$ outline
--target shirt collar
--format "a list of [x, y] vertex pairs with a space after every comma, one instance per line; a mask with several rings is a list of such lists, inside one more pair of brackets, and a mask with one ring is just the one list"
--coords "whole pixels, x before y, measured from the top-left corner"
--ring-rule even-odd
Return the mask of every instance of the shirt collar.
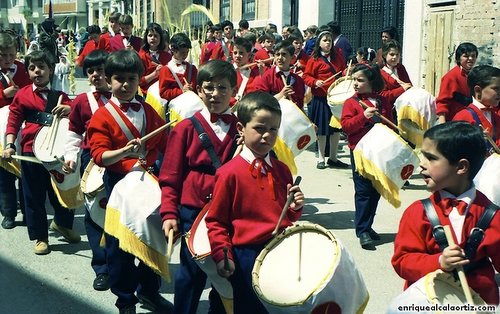
[[476, 189], [474, 184], [472, 184], [470, 188], [460, 195], [456, 196], [451, 193], [444, 190], [440, 190], [439, 192], [441, 199], [450, 198], [451, 198], [466, 202], [468, 207], [471, 205], [475, 198], [476, 194]]
[[286, 71], [284, 71], [280, 70], [278, 66], [277, 67], [276, 65], [275, 70], [277, 74], [281, 72], [282, 73], [286, 76], [288, 76], [290, 74], [290, 70]]
[[51, 87], [50, 81], [46, 86], [40, 87], [38, 87], [34, 84], [32, 84], [32, 88], [33, 92], [37, 90], [38, 89], [49, 89], [50, 91]]
[[[252, 151], [245, 145], [243, 145], [243, 148], [240, 154], [240, 156], [250, 164], [251, 164], [256, 158]], [[267, 154], [264, 159], [268, 166], [272, 167], [272, 166], [269, 153]]]
[[130, 101], [124, 100], [120, 100], [113, 95], [113, 96], [109, 99], [117, 105], [120, 105], [122, 103], [140, 103], [138, 104], [142, 103], [135, 98], [135, 97], [131, 100]]
[[[207, 107], [204, 104], [202, 111], [201, 109], [200, 113], [205, 119], [208, 123], [212, 123], [210, 121], [210, 116], [211, 116], [209, 111]], [[232, 114], [231, 108], [229, 108], [225, 111], [220, 113], [221, 114]]]
[[482, 109], [486, 107], [474, 97], [472, 97], [473, 101], [472, 102], [473, 105], [480, 109]]

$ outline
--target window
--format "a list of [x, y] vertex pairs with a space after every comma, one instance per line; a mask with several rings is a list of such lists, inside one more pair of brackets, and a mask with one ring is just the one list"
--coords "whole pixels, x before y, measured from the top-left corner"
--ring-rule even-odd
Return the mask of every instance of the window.
[[242, 3], [242, 18], [248, 20], [255, 20], [255, 0], [243, 0]]
[[220, 3], [220, 20], [222, 21], [226, 20], [230, 20], [230, 0], [221, 0]]

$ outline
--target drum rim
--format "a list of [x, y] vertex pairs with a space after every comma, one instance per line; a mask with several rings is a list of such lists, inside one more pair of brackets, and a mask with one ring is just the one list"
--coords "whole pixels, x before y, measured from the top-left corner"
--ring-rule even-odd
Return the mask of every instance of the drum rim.
[[100, 168], [104, 168], [99, 166], [92, 160], [94, 159], [90, 159], [90, 160], [83, 172], [80, 183], [80, 188], [82, 192], [90, 197], [95, 197], [100, 191], [104, 190], [104, 183], [98, 188], [95, 190], [91, 191], [87, 191], [86, 188], [86, 183], [91, 169], [95, 166], [99, 167]]
[[331, 89], [336, 88], [334, 87], [340, 84], [340, 83], [349, 79], [349, 80], [353, 80], [352, 76], [350, 75], [348, 76], [343, 76], [335, 80], [329, 87], [327, 91], [327, 95], [328, 95]]
[[[455, 285], [450, 285], [453, 289], [459, 292], [463, 292], [461, 287], [460, 282], [455, 281], [452, 274], [443, 271], [439, 269], [425, 275], [424, 284], [427, 300], [433, 304], [442, 305], [439, 297], [436, 292], [435, 287], [435, 282], [440, 281], [448, 283], [451, 279]], [[475, 304], [478, 305], [486, 305], [486, 303], [481, 297], [478, 293], [471, 288], [470, 290]]]
[[[318, 291], [318, 288], [324, 286], [324, 283], [330, 279], [333, 276], [341, 258], [342, 252], [340, 243], [332, 232], [320, 225], [308, 222], [304, 222], [300, 223], [297, 223], [285, 229], [271, 240], [264, 248], [256, 258], [252, 272], [252, 286], [258, 298], [269, 304], [277, 306], [294, 306], [303, 304], [313, 295]], [[272, 247], [281, 242], [287, 237], [302, 230], [308, 230], [317, 231], [328, 237], [332, 242], [336, 244], [335, 259], [329, 267], [324, 277], [308, 295], [304, 299], [291, 303], [279, 303], [269, 299], [263, 295], [259, 285], [259, 273], [262, 262]]]
[[[37, 151], [38, 151], [36, 143], [36, 140], [38, 136], [42, 129], [50, 127], [48, 126], [42, 126], [36, 133], [34, 138], [33, 139], [33, 143], [32, 147], [33, 153], [37, 159], [38, 159], [42, 162], [50, 164], [57, 163], [59, 163], [60, 162], [55, 159], [57, 158], [52, 157], [50, 160], [45, 158], [43, 158], [43, 159], [37, 156]], [[61, 123], [61, 121], [67, 121], [64, 123], [67, 123], [69, 129], [69, 118], [63, 117], [62, 116], [59, 123]], [[64, 153], [60, 156], [57, 157], [63, 157]], [[64, 143], [63, 145], [63, 152], [64, 150]]]
[[194, 260], [202, 260], [211, 255], [211, 250], [207, 253], [201, 254], [197, 254], [194, 250], [194, 240], [197, 228], [205, 216], [207, 215], [209, 208], [208, 204], [206, 204], [198, 214], [192, 225], [190, 230], [186, 233], [185, 238], [186, 244], [187, 242], [187, 247], [192, 256]]

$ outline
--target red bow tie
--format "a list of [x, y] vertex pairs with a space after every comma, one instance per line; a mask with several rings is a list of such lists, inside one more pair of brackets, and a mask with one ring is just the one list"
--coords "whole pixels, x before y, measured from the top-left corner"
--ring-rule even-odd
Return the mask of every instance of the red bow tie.
[[489, 112], [493, 113], [497, 112], [498, 108], [494, 107], [485, 107], [481, 108], [481, 111]]
[[139, 103], [122, 103], [121, 105], [120, 103], [120, 108], [123, 112], [127, 112], [129, 108], [133, 110], [134, 111], [138, 112], [141, 108], [141, 104]]
[[457, 208], [458, 211], [460, 215], [464, 215], [465, 211], [467, 207], [467, 203], [463, 201], [452, 198], [446, 198], [441, 201], [441, 205], [443, 209], [444, 215], [447, 216], [450, 214], [454, 207]]
[[231, 114], [223, 114], [211, 113], [210, 116], [210, 120], [213, 124], [214, 123], [219, 120], [221, 120], [227, 124], [229, 124], [231, 123], [233, 119]]
[[272, 173], [272, 167], [268, 165], [266, 161], [262, 158], [256, 158], [250, 165], [250, 171], [253, 177], [257, 178], [257, 180], [261, 189], [265, 189], [262, 180], [263, 175], [267, 177], [268, 182], [270, 190], [269, 190], [271, 198], [275, 200], [276, 198], [274, 190], [274, 179]]

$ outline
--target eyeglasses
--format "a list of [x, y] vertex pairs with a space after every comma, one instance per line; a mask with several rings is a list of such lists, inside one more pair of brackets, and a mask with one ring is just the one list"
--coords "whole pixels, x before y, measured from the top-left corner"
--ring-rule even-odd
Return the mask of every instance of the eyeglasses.
[[226, 95], [228, 92], [230, 88], [226, 86], [222, 85], [216, 86], [212, 85], [209, 85], [205, 86], [201, 86], [202, 89], [205, 94], [210, 95], [211, 95], [217, 90], [219, 94], [224, 95]]

